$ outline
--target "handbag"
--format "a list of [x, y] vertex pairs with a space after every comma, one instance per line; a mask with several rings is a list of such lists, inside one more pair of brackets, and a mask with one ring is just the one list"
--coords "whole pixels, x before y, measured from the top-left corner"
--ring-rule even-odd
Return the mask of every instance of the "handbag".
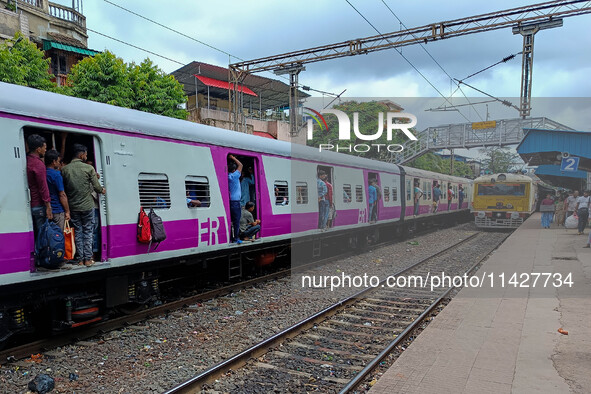
[[65, 260], [74, 260], [76, 250], [75, 241], [74, 229], [70, 226], [69, 221], [65, 221], [64, 231], [65, 245], [65, 251], [64, 256]]

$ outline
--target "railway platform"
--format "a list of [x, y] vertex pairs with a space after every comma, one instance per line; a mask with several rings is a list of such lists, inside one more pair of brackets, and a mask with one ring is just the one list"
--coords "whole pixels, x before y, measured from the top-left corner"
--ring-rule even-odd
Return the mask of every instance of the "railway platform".
[[[489, 280], [482, 288], [465, 287], [459, 293], [401, 355], [370, 390], [370, 394], [391, 393], [570, 393], [591, 393], [591, 249], [585, 249], [589, 228], [584, 236], [577, 235], [577, 229], [567, 230], [560, 228], [542, 229], [540, 223], [541, 214], [533, 215], [497, 249], [474, 275], [479, 276], [493, 274], [493, 287]], [[534, 287], [533, 282], [536, 273], [560, 274], [564, 280], [571, 273], [572, 286], [543, 286], [544, 276], [540, 276]], [[513, 273], [517, 273], [517, 286], [508, 283]], [[504, 273], [504, 287], [500, 281]]]

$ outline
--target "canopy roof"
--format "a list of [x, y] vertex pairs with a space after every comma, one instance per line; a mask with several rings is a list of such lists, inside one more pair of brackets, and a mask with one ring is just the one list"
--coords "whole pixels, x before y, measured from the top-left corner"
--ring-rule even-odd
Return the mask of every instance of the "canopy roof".
[[[250, 106], [264, 110], [285, 107], [289, 106], [289, 85], [278, 80], [263, 77], [256, 75], [248, 74], [244, 81], [244, 93], [247, 94], [247, 89], [259, 97], [254, 97], [245, 96], [245, 106]], [[201, 94], [207, 95], [207, 86], [201, 81], [197, 80], [197, 76], [205, 77], [223, 82], [229, 84], [229, 72], [228, 68], [213, 65], [194, 61], [171, 73], [179, 82], [183, 84], [185, 93], [189, 96], [195, 95], [196, 91]], [[210, 95], [222, 98], [227, 98], [228, 94], [227, 84], [225, 88], [212, 86], [210, 84]], [[310, 95], [302, 91], [298, 91], [299, 98], [308, 98]]]

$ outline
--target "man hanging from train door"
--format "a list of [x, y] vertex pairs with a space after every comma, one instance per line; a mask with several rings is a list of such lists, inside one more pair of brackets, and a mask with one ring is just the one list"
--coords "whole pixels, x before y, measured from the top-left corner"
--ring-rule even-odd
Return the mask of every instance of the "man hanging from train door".
[[53, 218], [50, 195], [47, 183], [46, 172], [46, 167], [42, 159], [46, 153], [47, 147], [45, 139], [41, 135], [33, 134], [27, 138], [27, 144], [29, 152], [26, 159], [27, 165], [27, 176], [30, 193], [31, 203], [31, 211], [33, 220], [34, 234], [36, 240], [37, 238], [39, 229], [45, 222], [45, 220], [52, 220]]
[[241, 192], [240, 177], [243, 169], [243, 165], [234, 155], [228, 155], [228, 158], [234, 162], [228, 164], [228, 179], [230, 203], [230, 211], [232, 227], [233, 231], [231, 231], [231, 243], [241, 244], [242, 242], [239, 237], [239, 233], [241, 213], [241, 208], [240, 204], [241, 200]]

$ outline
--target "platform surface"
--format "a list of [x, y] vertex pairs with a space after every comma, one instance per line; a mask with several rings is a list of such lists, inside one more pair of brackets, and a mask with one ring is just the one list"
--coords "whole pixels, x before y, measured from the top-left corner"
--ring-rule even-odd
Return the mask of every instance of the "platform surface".
[[[498, 280], [493, 288], [464, 288], [417, 338], [370, 390], [371, 394], [394, 393], [591, 393], [591, 249], [585, 249], [589, 228], [582, 237], [574, 230], [560, 228], [542, 229], [538, 213], [533, 215], [496, 250], [475, 275], [492, 273], [496, 276], [504, 271], [507, 278], [513, 273], [559, 273], [565, 276], [572, 272], [573, 287], [541, 287], [538, 281], [535, 288], [526, 288], [509, 286], [501, 287]], [[568, 335], [559, 334], [558, 328], [568, 331]]]

